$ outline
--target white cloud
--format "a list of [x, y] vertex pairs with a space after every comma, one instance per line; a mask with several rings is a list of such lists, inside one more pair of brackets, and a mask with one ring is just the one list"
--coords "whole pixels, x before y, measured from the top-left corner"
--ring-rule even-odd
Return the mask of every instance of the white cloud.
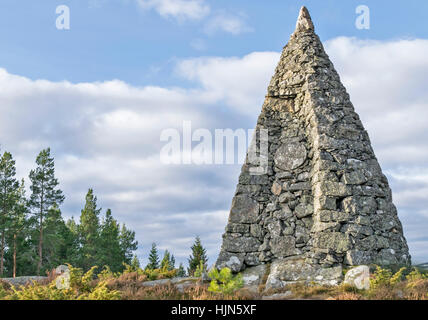
[[234, 35], [237, 35], [242, 33], [249, 32], [253, 31], [253, 29], [247, 25], [245, 20], [246, 16], [241, 14], [239, 15], [223, 12], [219, 12], [211, 17], [205, 25], [204, 30], [207, 34], [213, 34], [219, 31], [230, 33]]
[[[162, 18], [172, 18], [179, 22], [183, 22], [188, 20], [193, 21], [200, 21], [204, 19], [206, 20], [203, 27], [204, 33], [211, 35], [218, 32], [224, 32], [236, 35], [246, 32], [254, 31], [251, 27], [247, 25], [245, 13], [235, 13], [227, 12], [224, 10], [219, 10], [215, 13], [211, 13], [211, 7], [203, 0], [137, 0], [138, 6], [144, 10], [155, 10]], [[196, 41], [198, 42], [192, 41], [191, 45], [197, 47], [200, 51], [201, 44], [201, 40]]]
[[[157, 241], [161, 249], [170, 248], [182, 262], [186, 260], [193, 237], [199, 234], [207, 248], [212, 263], [220, 247], [221, 237], [241, 166], [167, 166], [159, 163], [159, 152], [163, 144], [159, 140], [161, 130], [167, 128], [181, 128], [183, 120], [192, 120], [192, 128], [240, 128], [249, 129], [253, 127], [259, 114], [269, 81], [279, 57], [278, 52], [254, 52], [242, 57], [208, 57], [183, 60], [177, 64], [176, 74], [195, 83], [194, 88], [135, 87], [118, 80], [95, 83], [54, 82], [43, 80], [35, 81], [0, 70], [0, 114], [1, 148], [12, 152], [17, 161], [18, 176], [26, 176], [33, 165], [35, 157], [41, 148], [51, 146], [55, 157], [58, 178], [67, 197], [62, 210], [68, 215], [79, 215], [87, 188], [93, 187], [103, 208], [111, 207], [116, 217], [134, 229], [143, 248], [140, 253], [146, 255], [151, 243]], [[426, 130], [428, 103], [426, 87], [428, 83], [427, 40], [420, 40], [383, 42], [363, 41], [346, 38], [337, 38], [326, 43], [326, 48], [345, 84], [369, 134], [382, 166], [388, 176], [410, 246], [418, 260], [428, 260], [428, 240], [424, 235], [428, 222], [427, 213], [428, 168], [427, 164], [428, 134]]]
[[190, 20], [200, 20], [205, 17], [210, 13], [210, 7], [206, 4], [204, 0], [137, 0], [139, 5], [143, 9], [148, 10], [152, 9], [157, 11], [159, 15], [165, 18], [173, 18], [179, 21]]
[[276, 52], [253, 52], [243, 57], [221, 58], [217, 57], [188, 59], [180, 62], [177, 67], [177, 72], [188, 79], [193, 80], [202, 85], [204, 91], [226, 102], [229, 107], [237, 110], [241, 113], [255, 117], [260, 112], [262, 103], [267, 90], [267, 86], [278, 62], [280, 54]]

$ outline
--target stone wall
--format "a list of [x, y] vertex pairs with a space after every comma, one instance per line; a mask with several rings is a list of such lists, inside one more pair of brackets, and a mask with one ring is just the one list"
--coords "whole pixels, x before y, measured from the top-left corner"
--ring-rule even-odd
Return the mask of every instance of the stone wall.
[[[252, 175], [249, 169], [252, 165], [248, 158], [242, 169], [233, 201], [221, 251], [217, 263], [217, 267], [229, 266], [235, 273], [249, 267], [270, 263], [275, 269], [294, 270], [310, 270], [300, 274], [313, 274], [313, 278], [336, 279], [342, 266], [374, 263], [384, 265], [411, 264], [408, 249], [392, 198], [387, 179], [381, 170], [371, 146], [370, 139], [353, 107], [349, 96], [315, 32], [307, 10], [302, 8], [296, 29], [283, 51], [274, 75], [269, 85], [267, 95], [257, 123], [256, 132], [267, 128], [269, 136], [269, 149], [267, 175]], [[337, 269], [336, 275], [318, 276], [325, 268]]]

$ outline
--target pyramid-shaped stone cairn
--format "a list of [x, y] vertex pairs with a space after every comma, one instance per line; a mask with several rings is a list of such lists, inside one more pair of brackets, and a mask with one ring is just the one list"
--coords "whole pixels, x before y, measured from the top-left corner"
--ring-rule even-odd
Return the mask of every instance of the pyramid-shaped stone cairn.
[[257, 123], [256, 132], [263, 128], [268, 130], [268, 160], [267, 173], [263, 175], [252, 174], [249, 153], [242, 168], [223, 239], [223, 243], [216, 267], [230, 267], [234, 272], [243, 271], [248, 282], [257, 283], [268, 274], [266, 287], [277, 287], [293, 281], [310, 281], [329, 284], [339, 283], [342, 278], [342, 268], [361, 264], [398, 265], [410, 265], [408, 248], [392, 197], [386, 176], [382, 172], [374, 153], [368, 136], [333, 65], [314, 31], [314, 27], [307, 9], [302, 7], [295, 31], [284, 48], [274, 75], [269, 85], [267, 94]]

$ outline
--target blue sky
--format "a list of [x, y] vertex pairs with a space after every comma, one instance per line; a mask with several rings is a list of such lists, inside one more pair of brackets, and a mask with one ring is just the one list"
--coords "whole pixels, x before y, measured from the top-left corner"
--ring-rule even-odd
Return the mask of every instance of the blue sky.
[[[68, 0], [58, 1], [2, 0], [0, 6], [0, 36], [3, 41], [0, 56], [1, 65], [11, 72], [24, 75], [32, 79], [67, 80], [73, 82], [98, 81], [120, 79], [137, 86], [150, 84], [163, 85], [184, 85], [170, 73], [176, 59], [203, 55], [214, 56], [241, 56], [253, 51], [277, 51], [283, 46], [294, 29], [296, 14], [302, 4], [307, 5], [317, 25], [317, 31], [323, 41], [339, 36], [352, 36], [379, 40], [412, 37], [427, 37], [428, 30], [425, 22], [428, 2], [415, 0], [390, 2], [385, 0], [367, 1], [282, 1], [227, 1], [221, 0], [204, 2], [211, 8], [206, 18], [180, 21], [171, 16], [164, 18], [153, 10], [140, 10], [136, 0]], [[209, 34], [203, 31], [207, 20], [217, 14], [225, 14], [241, 19], [251, 31], [236, 35], [220, 31]], [[69, 5], [71, 13], [71, 30], [60, 32], [55, 27], [55, 7], [62, 4]], [[371, 12], [371, 29], [362, 31], [355, 28], [355, 8], [361, 4], [369, 5]], [[202, 43], [203, 49], [195, 49], [192, 43]]]
[[[66, 197], [62, 210], [67, 217], [79, 215], [87, 188], [93, 187], [103, 208], [112, 208], [114, 216], [135, 230], [140, 244], [139, 255], [144, 265], [151, 242], [156, 241], [161, 250], [168, 249], [177, 255], [177, 260], [185, 262], [194, 236], [200, 235], [213, 264], [219, 250], [221, 239], [241, 164], [210, 166], [185, 165], [169, 166], [159, 164], [160, 134], [166, 128], [181, 128], [183, 120], [191, 120], [194, 128], [239, 128], [250, 129], [254, 127], [270, 79], [282, 49], [294, 29], [299, 9], [303, 5], [307, 6], [313, 18], [316, 30], [350, 94], [355, 107], [368, 131], [381, 166], [388, 177], [415, 263], [428, 260], [428, 164], [428, 134], [426, 130], [428, 115], [428, 54], [427, 1], [417, 1], [325, 1], [123, 0], [65, 0], [61, 1], [1, 0], [0, 5], [0, 123], [1, 151], [10, 150], [16, 159], [20, 176], [27, 177], [38, 151], [50, 145], [56, 159], [57, 174]], [[356, 7], [363, 4], [370, 8], [370, 30], [360, 30], [355, 27]], [[57, 30], [55, 7], [64, 4], [70, 8], [70, 30]]]

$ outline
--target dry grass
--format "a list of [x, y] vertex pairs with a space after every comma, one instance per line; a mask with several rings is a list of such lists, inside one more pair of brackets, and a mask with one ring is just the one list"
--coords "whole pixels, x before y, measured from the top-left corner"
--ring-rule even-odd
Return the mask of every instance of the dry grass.
[[333, 298], [329, 298], [328, 300], [363, 300], [362, 297], [363, 299], [362, 295], [354, 293], [346, 292], [341, 294], [340, 294]]
[[[285, 298], [286, 299], [331, 300], [428, 300], [428, 279], [426, 275], [421, 274], [408, 278], [403, 277], [401, 281], [396, 282], [392, 281], [379, 282], [368, 291], [359, 290], [354, 287], [344, 284], [337, 286], [325, 286], [313, 284], [295, 283], [280, 289], [273, 289], [266, 291], [263, 284], [253, 291], [248, 288], [242, 288], [229, 295], [209, 292], [207, 283], [187, 280], [183, 283], [173, 285], [172, 283], [152, 286], [145, 284], [150, 279], [149, 275], [138, 272], [128, 272], [118, 275], [108, 275], [104, 278], [88, 279], [85, 285], [92, 290], [105, 281], [108, 289], [119, 293], [121, 299], [126, 300], [253, 300], [262, 298], [262, 291], [264, 296], [291, 291], [292, 295]], [[0, 281], [0, 298], [12, 293], [10, 283]], [[48, 274], [48, 278], [38, 285], [47, 287], [57, 276], [53, 271]], [[22, 290], [32, 285], [28, 283]]]
[[145, 275], [140, 275], [136, 272], [123, 274], [117, 278], [109, 280], [107, 285], [109, 289], [120, 291], [122, 300], [210, 300], [223, 299], [227, 300], [234, 299], [250, 299], [254, 298], [250, 293], [245, 290], [240, 290], [233, 295], [224, 295], [212, 293], [208, 291], [208, 284], [203, 284], [198, 282], [180, 290], [174, 285], [171, 284], [157, 285], [150, 287], [144, 286], [144, 282], [148, 280]]
[[124, 300], [243, 300], [254, 299], [253, 295], [245, 290], [241, 290], [232, 295], [228, 295], [216, 294], [208, 291], [208, 284], [196, 283], [180, 290], [175, 285], [171, 284], [157, 285], [149, 287], [143, 285], [143, 282], [134, 280], [134, 279], [127, 277], [127, 279], [116, 279], [109, 281], [108, 285], [109, 289], [118, 290], [121, 294], [121, 298]]

